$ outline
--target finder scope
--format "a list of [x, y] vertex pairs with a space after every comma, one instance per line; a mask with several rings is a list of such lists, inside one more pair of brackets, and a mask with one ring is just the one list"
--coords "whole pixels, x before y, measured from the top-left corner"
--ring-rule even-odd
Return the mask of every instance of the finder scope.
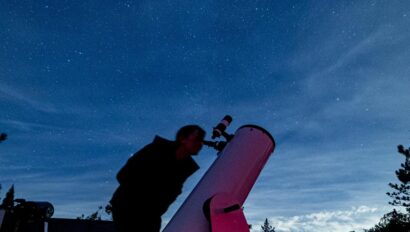
[[219, 137], [225, 133], [225, 129], [229, 126], [232, 121], [232, 117], [230, 115], [226, 115], [217, 125], [217, 126], [213, 128], [212, 139]]

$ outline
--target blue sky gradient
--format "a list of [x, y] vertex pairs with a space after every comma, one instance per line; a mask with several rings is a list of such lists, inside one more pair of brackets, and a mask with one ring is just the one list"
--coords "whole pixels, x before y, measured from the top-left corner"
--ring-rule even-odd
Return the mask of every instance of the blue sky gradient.
[[[410, 3], [403, 1], [151, 1], [6, 1], [0, 2], [0, 131], [8, 134], [10, 138], [0, 145], [0, 179], [2, 194], [14, 183], [17, 197], [33, 200], [46, 200], [55, 204], [55, 217], [74, 217], [94, 212], [98, 206], [106, 204], [117, 185], [115, 175], [131, 154], [153, 139], [156, 134], [171, 139], [178, 128], [185, 124], [198, 123], [210, 133], [213, 126], [227, 113], [234, 117], [230, 132], [244, 124], [257, 124], [267, 129], [276, 139], [277, 147], [249, 196], [245, 206], [245, 214], [256, 230], [266, 217], [271, 219], [279, 232], [290, 231], [347, 231], [370, 227], [389, 209], [385, 192], [389, 191], [388, 182], [395, 181], [394, 170], [398, 168], [402, 159], [395, 150], [398, 144], [409, 145], [410, 115]], [[215, 158], [214, 151], [204, 148], [197, 160], [202, 169], [185, 184], [184, 192], [163, 218], [166, 223]]]

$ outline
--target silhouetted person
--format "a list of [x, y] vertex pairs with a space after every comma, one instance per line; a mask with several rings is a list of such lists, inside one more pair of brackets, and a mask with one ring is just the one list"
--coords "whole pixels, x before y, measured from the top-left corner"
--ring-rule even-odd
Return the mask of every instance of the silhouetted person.
[[117, 179], [120, 185], [115, 192], [111, 200], [113, 220], [117, 228], [118, 232], [156, 232], [160, 231], [161, 225], [161, 217], [182, 191], [182, 187], [187, 178], [200, 168], [190, 156], [198, 154], [202, 147], [202, 142], [205, 136], [205, 131], [200, 127], [196, 125], [187, 125], [178, 130], [175, 141], [172, 141], [156, 136], [152, 142], [133, 155], [121, 169], [117, 175]]

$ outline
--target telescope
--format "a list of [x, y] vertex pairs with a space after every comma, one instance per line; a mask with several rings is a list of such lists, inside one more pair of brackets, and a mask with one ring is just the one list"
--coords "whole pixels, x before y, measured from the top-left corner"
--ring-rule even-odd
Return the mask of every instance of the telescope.
[[213, 148], [219, 152], [221, 152], [229, 141], [233, 138], [233, 135], [229, 134], [225, 131], [228, 126], [229, 126], [233, 119], [230, 115], [226, 115], [213, 129], [212, 134], [212, 139], [218, 138], [222, 135], [225, 139], [227, 141], [210, 141], [204, 140], [203, 143], [205, 145]]
[[14, 207], [14, 213], [23, 218], [27, 220], [33, 221], [38, 220], [42, 220], [51, 218], [54, 213], [54, 208], [52, 204], [48, 202], [32, 201], [27, 201], [24, 199], [18, 199], [14, 200], [19, 204]]
[[212, 137], [212, 139], [214, 139], [221, 136], [221, 135], [225, 137], [228, 140], [230, 140], [232, 137], [225, 132], [225, 129], [229, 126], [232, 121], [232, 117], [230, 115], [226, 115], [217, 125], [217, 126], [213, 128]]
[[51, 218], [54, 213], [54, 208], [52, 204], [48, 202], [27, 201], [24, 199], [17, 199], [13, 201], [18, 204], [12, 206], [10, 209], [0, 210], [0, 232], [31, 232], [44, 231], [44, 221]]
[[269, 157], [273, 152], [275, 147], [275, 143], [274, 139], [270, 133], [262, 127], [255, 125], [243, 125], [232, 135], [227, 133], [226, 129], [232, 121], [232, 116], [226, 115], [217, 126], [213, 128], [212, 139], [218, 138], [223, 136], [226, 141], [204, 141], [203, 144], [212, 147], [218, 151], [218, 155], [216, 159], [212, 164], [164, 229], [163, 232], [180, 232], [184, 231], [195, 232], [249, 232], [250, 230], [243, 211], [243, 205], [248, 195]]

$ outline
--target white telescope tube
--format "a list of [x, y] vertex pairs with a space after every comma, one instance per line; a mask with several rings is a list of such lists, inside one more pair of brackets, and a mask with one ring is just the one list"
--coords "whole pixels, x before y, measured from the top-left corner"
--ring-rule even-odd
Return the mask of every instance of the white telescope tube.
[[210, 225], [203, 212], [203, 206], [206, 201], [217, 193], [222, 193], [230, 195], [234, 199], [242, 205], [246, 199], [249, 193], [261, 171], [275, 147], [275, 143], [273, 137], [264, 129], [258, 126], [252, 125], [246, 125], [239, 128], [236, 132], [233, 138], [226, 146], [196, 186], [165, 228], [162, 232], [210, 232]]

